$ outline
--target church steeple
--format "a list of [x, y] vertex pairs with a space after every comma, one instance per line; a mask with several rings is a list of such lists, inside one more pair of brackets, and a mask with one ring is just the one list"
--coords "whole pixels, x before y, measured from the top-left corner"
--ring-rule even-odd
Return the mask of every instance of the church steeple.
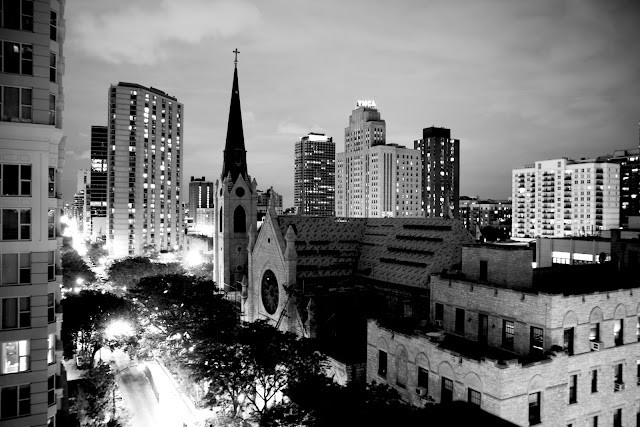
[[244, 141], [239, 91], [237, 65], [237, 54], [239, 51], [237, 49], [233, 52], [236, 54], [234, 74], [229, 115], [226, 143], [224, 151], [223, 167], [221, 179], [226, 179], [229, 172], [234, 183], [240, 174], [246, 179], [248, 175], [246, 160], [246, 153]]

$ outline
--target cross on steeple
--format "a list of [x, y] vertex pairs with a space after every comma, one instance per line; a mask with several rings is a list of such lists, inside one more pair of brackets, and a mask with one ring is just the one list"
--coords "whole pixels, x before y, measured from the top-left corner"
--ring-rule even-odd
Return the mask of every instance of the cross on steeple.
[[232, 52], [235, 53], [235, 58], [234, 62], [236, 69], [237, 67], [237, 62], [238, 64], [237, 56], [240, 52], [237, 48]]

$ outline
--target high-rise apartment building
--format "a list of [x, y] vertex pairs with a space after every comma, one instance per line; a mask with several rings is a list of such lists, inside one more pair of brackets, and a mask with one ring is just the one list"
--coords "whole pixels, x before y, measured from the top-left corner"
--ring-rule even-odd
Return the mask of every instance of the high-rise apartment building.
[[625, 227], [629, 226], [629, 216], [640, 216], [640, 148], [635, 149], [615, 150], [612, 155], [601, 156], [596, 160], [620, 164], [620, 207], [619, 212], [620, 222], [620, 226]]
[[90, 200], [88, 192], [89, 192], [91, 175], [89, 170], [85, 169], [79, 169], [77, 172], [76, 191], [74, 195], [74, 218], [77, 223], [77, 228], [86, 240], [89, 238], [90, 226]]
[[600, 162], [592, 159], [574, 160], [563, 158], [553, 160], [537, 161], [535, 164], [512, 170], [512, 237], [519, 238], [580, 236], [598, 235], [600, 231], [619, 227], [620, 165], [614, 163]]
[[191, 176], [191, 179], [189, 183], [189, 198], [188, 205], [189, 215], [194, 221], [194, 226], [203, 225], [213, 225], [213, 210], [214, 206], [213, 199], [213, 182], [205, 180], [205, 177], [197, 178]]
[[61, 281], [59, 220], [63, 204], [59, 188], [66, 143], [62, 128], [63, 84], [64, 0], [14, 1], [3, 0], [0, 5], [0, 39], [2, 54], [0, 61], [0, 226], [0, 426], [54, 426], [64, 422], [63, 395], [64, 369], [62, 365], [60, 294]]
[[137, 84], [121, 82], [110, 87], [108, 98], [109, 107], [108, 194], [107, 212], [108, 224], [107, 247], [113, 257], [120, 257], [144, 254], [151, 251], [176, 250], [182, 246], [183, 209], [180, 198], [180, 189], [182, 173], [181, 158], [183, 143], [183, 105], [175, 98], [155, 88], [148, 88]]
[[512, 213], [512, 204], [511, 200], [497, 200], [473, 198], [462, 196], [460, 198], [459, 217], [466, 229], [478, 240], [482, 237], [481, 230], [488, 226], [503, 230], [505, 234], [509, 235], [511, 231]]
[[459, 153], [459, 140], [450, 138], [450, 129], [433, 127], [423, 129], [423, 138], [414, 142], [414, 148], [420, 151], [422, 163], [422, 206], [426, 217], [458, 218], [459, 212], [460, 162]]
[[340, 217], [418, 217], [423, 215], [421, 204], [422, 185], [421, 168], [421, 153], [396, 144], [386, 144], [386, 124], [381, 118], [374, 101], [358, 101], [349, 119], [349, 125], [345, 130], [345, 152], [336, 154], [336, 201], [335, 216]]
[[108, 163], [108, 128], [105, 126], [91, 126], [91, 138], [90, 157], [91, 161], [89, 193], [90, 215], [90, 232], [93, 239], [99, 238], [106, 236], [107, 214], [107, 183], [108, 177], [107, 173]]
[[311, 133], [302, 137], [295, 143], [294, 198], [294, 205], [302, 215], [333, 216], [335, 204], [335, 145], [332, 138], [319, 133]]

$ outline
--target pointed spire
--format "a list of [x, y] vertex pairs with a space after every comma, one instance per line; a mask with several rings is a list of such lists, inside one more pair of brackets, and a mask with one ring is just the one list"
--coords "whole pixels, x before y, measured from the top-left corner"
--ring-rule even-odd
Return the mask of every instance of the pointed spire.
[[226, 143], [224, 151], [224, 155], [222, 177], [226, 177], [230, 173], [234, 183], [240, 174], [246, 179], [248, 175], [246, 160], [246, 153], [244, 141], [239, 91], [237, 65], [237, 52], [236, 57], [232, 90], [229, 114]]

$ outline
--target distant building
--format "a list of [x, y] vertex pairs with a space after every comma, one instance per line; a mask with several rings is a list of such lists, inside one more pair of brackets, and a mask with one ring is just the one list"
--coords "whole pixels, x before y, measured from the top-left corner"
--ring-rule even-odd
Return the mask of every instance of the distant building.
[[636, 216], [640, 215], [640, 148], [635, 149], [619, 150], [614, 151], [612, 155], [601, 156], [596, 160], [600, 161], [614, 163], [620, 165], [620, 197], [619, 208], [620, 226], [628, 226], [630, 216]]
[[302, 137], [295, 144], [294, 196], [294, 203], [301, 215], [333, 216], [335, 206], [335, 144], [330, 137], [317, 133], [310, 133]]
[[273, 190], [273, 187], [265, 191], [257, 190], [257, 219], [258, 223], [261, 223], [266, 215], [269, 206], [269, 202], [271, 198], [273, 198], [274, 208], [277, 214], [279, 215], [283, 214], [283, 200], [282, 196]]
[[90, 155], [91, 161], [89, 193], [90, 217], [90, 231], [92, 239], [102, 238], [106, 238], [107, 228], [107, 199], [108, 163], [108, 128], [105, 126], [91, 126], [91, 144]]
[[336, 201], [335, 216], [340, 217], [362, 217], [366, 218], [399, 217], [423, 217], [421, 202], [422, 189], [421, 164], [421, 153], [396, 144], [386, 144], [386, 125], [373, 101], [358, 101], [349, 119], [349, 125], [345, 130], [345, 152], [336, 154]]
[[[408, 402], [419, 407], [431, 399], [440, 404], [461, 399], [520, 426], [612, 425], [617, 426], [635, 425], [640, 410], [638, 399], [640, 393], [638, 308], [640, 304], [640, 286], [637, 269], [616, 271], [618, 251], [614, 250], [613, 262], [602, 265], [561, 266], [532, 270], [533, 249], [514, 245], [463, 246], [461, 274], [434, 274], [430, 284], [429, 321], [399, 326], [382, 325], [372, 320], [368, 320], [367, 380], [390, 385]], [[638, 253], [640, 244], [630, 242], [629, 250]]]
[[77, 176], [76, 191], [74, 195], [74, 217], [78, 229], [85, 240], [89, 239], [90, 233], [90, 225], [91, 221], [90, 214], [90, 195], [89, 197], [91, 175], [89, 170], [85, 169], [79, 169], [77, 172]]
[[512, 204], [511, 200], [497, 200], [472, 198], [463, 196], [459, 200], [459, 218], [467, 229], [474, 235], [478, 241], [481, 237], [481, 231], [484, 227], [491, 226], [505, 231], [508, 237], [511, 232]]
[[597, 235], [603, 230], [619, 227], [620, 168], [618, 164], [598, 161], [593, 159], [573, 160], [563, 158], [553, 160], [537, 161], [534, 165], [512, 170], [512, 208], [513, 212], [512, 237], [529, 239], [537, 237], [555, 237]]
[[420, 151], [422, 166], [420, 171], [422, 180], [422, 207], [426, 217], [458, 218], [459, 210], [460, 164], [460, 140], [450, 138], [450, 129], [433, 127], [423, 129], [423, 138], [414, 142], [414, 148]]
[[148, 88], [138, 84], [121, 82], [110, 87], [108, 95], [109, 109], [109, 144], [111, 148], [108, 153], [108, 224], [107, 247], [114, 257], [140, 255], [155, 251], [171, 251], [181, 248], [183, 233], [183, 212], [180, 195], [183, 144], [182, 135], [184, 122], [183, 105], [175, 98], [155, 88]]
[[60, 307], [62, 280], [60, 249], [62, 242], [60, 219], [63, 203], [61, 191], [66, 141], [63, 128], [66, 18], [64, 0], [45, 0], [31, 1], [5, 0], [0, 3], [0, 32], [2, 41], [0, 64], [0, 231], [0, 413], [0, 426], [64, 426], [68, 418], [68, 405], [65, 369], [62, 364], [61, 328], [63, 317]]
[[195, 179], [192, 175], [189, 184], [188, 216], [193, 219], [192, 226], [200, 232], [212, 236], [214, 223], [214, 204], [213, 200], [214, 196], [213, 182], [205, 180], [205, 177]]

